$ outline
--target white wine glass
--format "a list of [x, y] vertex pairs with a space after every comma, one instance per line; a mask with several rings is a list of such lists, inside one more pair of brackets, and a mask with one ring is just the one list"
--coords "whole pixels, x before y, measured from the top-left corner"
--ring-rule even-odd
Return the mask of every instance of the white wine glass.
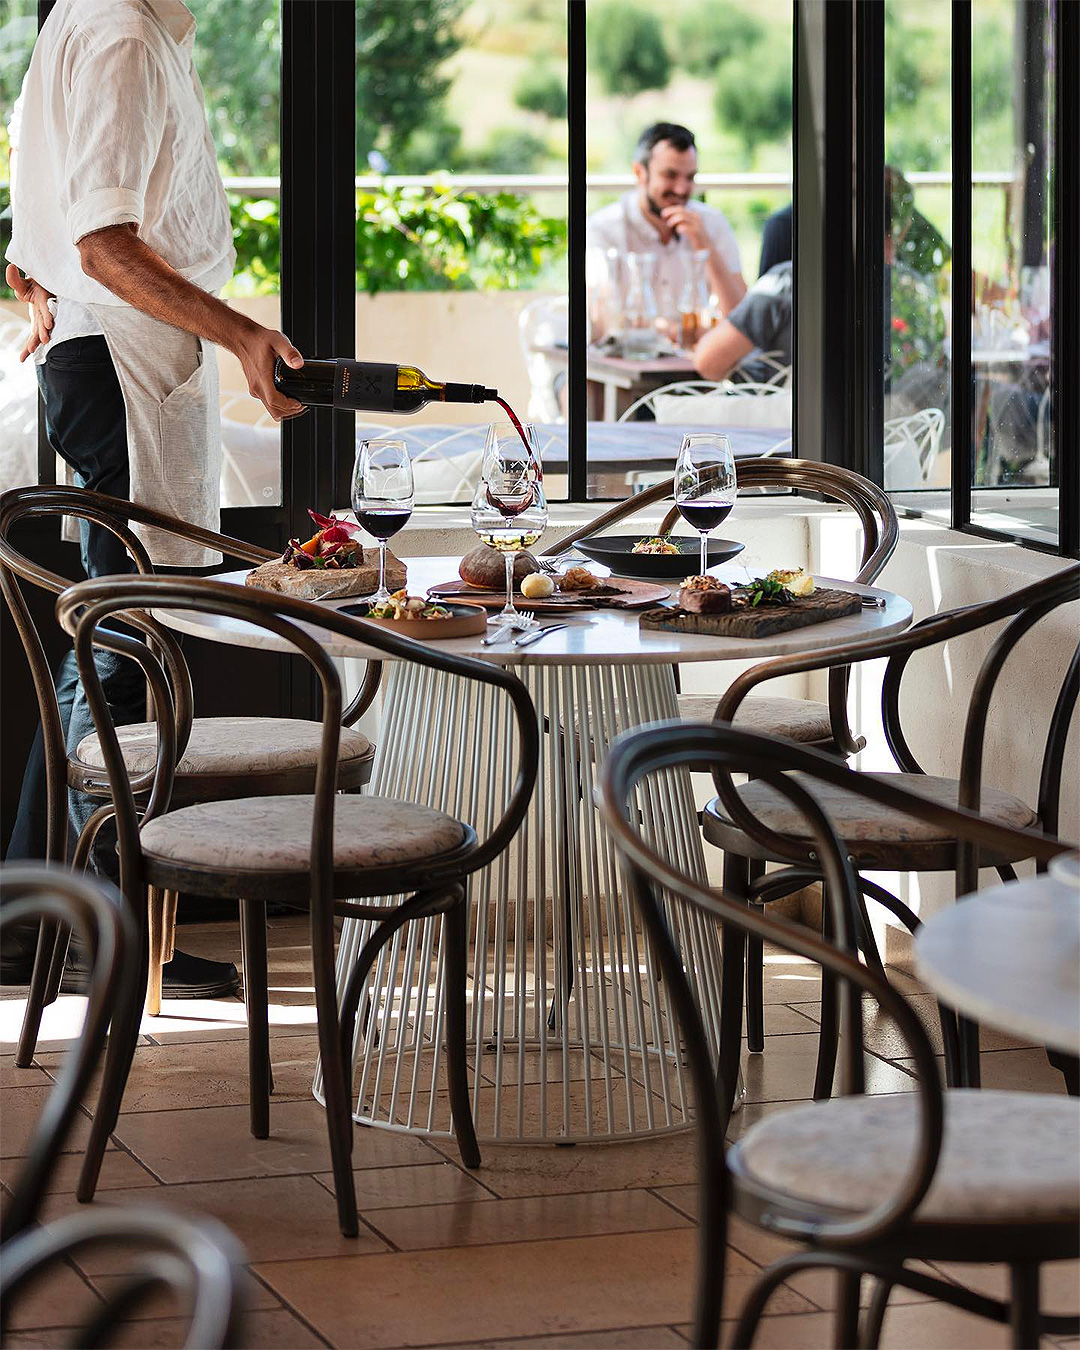
[[526, 423], [520, 434], [512, 424], [494, 424], [488, 431], [482, 476], [473, 499], [471, 515], [472, 528], [483, 543], [501, 553], [505, 560], [506, 604], [493, 623], [525, 628], [535, 625], [535, 619], [518, 611], [513, 602], [514, 566], [516, 553], [537, 543], [547, 525], [548, 509], [543, 489], [534, 428]]
[[700, 574], [705, 575], [708, 565], [708, 539], [710, 532], [726, 518], [735, 504], [737, 489], [735, 462], [729, 437], [722, 433], [692, 433], [684, 438], [677, 463], [674, 478], [674, 497], [679, 514], [700, 533]]
[[359, 525], [376, 539], [379, 549], [379, 570], [378, 589], [368, 600], [375, 605], [391, 598], [385, 584], [386, 541], [404, 527], [410, 517], [415, 503], [412, 464], [404, 439], [387, 437], [362, 441], [357, 449], [352, 482], [352, 506]]

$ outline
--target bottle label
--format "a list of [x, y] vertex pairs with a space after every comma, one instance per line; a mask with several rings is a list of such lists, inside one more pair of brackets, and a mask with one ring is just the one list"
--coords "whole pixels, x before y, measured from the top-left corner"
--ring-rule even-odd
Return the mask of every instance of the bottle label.
[[397, 364], [365, 362], [338, 359], [334, 390], [334, 406], [338, 408], [358, 409], [381, 412], [393, 412], [398, 370]]

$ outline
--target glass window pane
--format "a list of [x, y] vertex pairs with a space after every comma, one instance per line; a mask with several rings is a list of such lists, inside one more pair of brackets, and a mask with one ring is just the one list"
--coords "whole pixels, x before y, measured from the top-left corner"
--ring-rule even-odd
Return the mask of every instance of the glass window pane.
[[[230, 305], [272, 329], [280, 329], [279, 133], [281, 24], [279, 0], [244, 0], [243, 22], [238, 24], [236, 0], [189, 0], [197, 24], [194, 58], [204, 89], [206, 106], [221, 172], [228, 191], [237, 257], [234, 277], [222, 295]], [[222, 454], [222, 507], [278, 505], [282, 499], [280, 429], [258, 401], [250, 397], [239, 360], [223, 349], [218, 349], [221, 396]]]
[[[565, 395], [567, 331], [567, 40], [565, 0], [473, 0], [357, 0], [357, 358], [417, 366], [434, 380], [496, 387], [521, 416], [537, 425], [549, 498], [566, 495]], [[417, 505], [470, 502], [479, 476], [486, 425], [505, 416], [497, 406], [434, 402], [409, 419], [358, 411], [356, 435], [392, 424], [413, 449]]]
[[[5, 283], [0, 265], [0, 448], [0, 492], [37, 481], [37, 424], [38, 392], [32, 359], [21, 363], [18, 356], [29, 334], [26, 305], [16, 300], [13, 292]], [[0, 0], [0, 260], [5, 255], [11, 236], [10, 203], [10, 170], [8, 128], [37, 35], [37, 0]]]
[[1057, 541], [1057, 452], [1050, 389], [1052, 334], [1050, 316], [1054, 254], [1051, 175], [1054, 158], [1055, 114], [1054, 81], [1055, 62], [1053, 12], [1049, 0], [975, 0], [972, 9], [973, 320], [974, 443], [972, 466], [972, 521], [1052, 543]]
[[951, 274], [951, 13], [936, 0], [887, 0], [885, 11], [885, 287], [886, 350], [884, 417], [884, 483], [904, 503], [948, 519], [952, 434], [950, 401], [949, 334]]
[[[790, 372], [792, 317], [791, 257], [792, 5], [789, 0], [758, 0], [726, 5], [694, 0], [675, 7], [650, 0], [600, 0], [589, 5], [587, 28], [588, 279], [590, 308], [588, 486], [590, 496], [619, 498], [671, 474], [687, 423], [730, 429], [737, 453], [762, 454], [790, 444], [791, 396], [783, 387]], [[779, 268], [760, 281], [758, 271]]]

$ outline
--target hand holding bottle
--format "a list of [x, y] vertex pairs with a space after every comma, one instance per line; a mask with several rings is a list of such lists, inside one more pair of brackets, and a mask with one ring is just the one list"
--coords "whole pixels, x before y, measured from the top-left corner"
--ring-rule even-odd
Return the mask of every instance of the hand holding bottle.
[[261, 401], [271, 416], [278, 421], [298, 416], [307, 411], [305, 405], [283, 394], [276, 386], [274, 376], [276, 362], [280, 360], [289, 367], [297, 370], [303, 367], [303, 357], [283, 333], [246, 320], [232, 349], [241, 363], [250, 394]]

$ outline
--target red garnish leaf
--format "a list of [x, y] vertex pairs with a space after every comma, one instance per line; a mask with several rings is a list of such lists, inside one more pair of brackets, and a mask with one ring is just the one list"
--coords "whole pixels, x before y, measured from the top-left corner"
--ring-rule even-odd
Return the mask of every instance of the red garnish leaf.
[[359, 526], [340, 518], [324, 516], [309, 508], [308, 513], [314, 522], [322, 529], [326, 531], [324, 538], [325, 542], [344, 542], [361, 533]]

